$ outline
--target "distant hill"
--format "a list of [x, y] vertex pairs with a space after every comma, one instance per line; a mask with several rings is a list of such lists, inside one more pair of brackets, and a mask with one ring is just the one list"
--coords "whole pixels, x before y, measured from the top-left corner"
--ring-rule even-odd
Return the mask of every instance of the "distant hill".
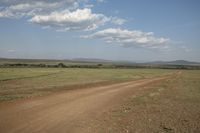
[[65, 63], [66, 64], [83, 64], [90, 63], [88, 64], [95, 63], [109, 64], [122, 65], [181, 65], [196, 66], [200, 66], [200, 62], [195, 62], [183, 60], [167, 61], [157, 61], [151, 62], [139, 63], [131, 61], [125, 61], [121, 60], [117, 61], [101, 59], [93, 58], [78, 58], [62, 60], [46, 59], [14, 59], [4, 58], [0, 58], [0, 64], [11, 63], [35, 63], [40, 64], [38, 63], [51, 64], [57, 64], [61, 62]]
[[174, 61], [159, 61], [144, 63], [147, 64], [152, 64], [165, 65], [200, 65], [200, 63], [198, 62], [194, 62], [183, 60], [176, 60]]
[[72, 61], [88, 62], [98, 62], [102, 63], [100, 62], [105, 63], [117, 63], [132, 64], [150, 64], [165, 65], [200, 65], [200, 62], [194, 62], [183, 60], [167, 61], [156, 61], [152, 62], [138, 63], [131, 61], [119, 61], [107, 60], [103, 59], [89, 58], [74, 58], [76, 59], [72, 59]]
[[75, 58], [73, 59], [72, 60], [72, 61], [76, 61], [85, 62], [114, 62], [111, 60], [100, 59], [94, 58]]

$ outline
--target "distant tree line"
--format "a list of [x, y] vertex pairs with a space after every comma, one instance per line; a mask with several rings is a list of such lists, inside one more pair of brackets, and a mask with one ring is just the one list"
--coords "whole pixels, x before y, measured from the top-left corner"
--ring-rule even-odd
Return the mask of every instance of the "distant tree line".
[[22, 68], [99, 68], [103, 66], [102, 64], [92, 65], [78, 65], [80, 64], [76, 65], [66, 65], [62, 63], [54, 64], [56, 65], [42, 64], [32, 64], [20, 63], [16, 63], [12, 64], [14, 63], [10, 64], [9, 63], [1, 65], [0, 66], [2, 68], [11, 68], [9, 67], [13, 68], [11, 67]]
[[46, 64], [32, 64], [20, 63], [16, 63], [12, 64], [6, 63], [8, 64], [4, 64], [0, 65], [1, 68], [131, 68], [129, 69], [138, 68], [152, 68], [169, 69], [200, 69], [200, 66], [196, 66], [182, 65], [143, 65], [139, 64], [129, 65], [119, 65], [115, 64], [105, 65], [100, 63], [98, 64], [84, 65], [86, 64], [69, 65], [65, 65], [64, 63], [60, 63], [52, 65]]

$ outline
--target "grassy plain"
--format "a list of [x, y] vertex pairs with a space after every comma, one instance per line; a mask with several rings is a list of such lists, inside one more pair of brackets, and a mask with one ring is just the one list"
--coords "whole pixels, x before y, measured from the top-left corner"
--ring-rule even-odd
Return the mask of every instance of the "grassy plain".
[[100, 85], [126, 81], [131, 80], [135, 80], [139, 79], [165, 75], [173, 72], [176, 70], [153, 69], [89, 69], [83, 68], [85, 69], [71, 68], [0, 68], [0, 101], [11, 100], [21, 98], [25, 98], [44, 95], [57, 91], [77, 88], [94, 86], [96, 85]]
[[[89, 108], [91, 105], [91, 111], [95, 111], [90, 114], [95, 117], [88, 117], [88, 112], [87, 111], [85, 117], [81, 116], [80, 118], [88, 118], [87, 122], [83, 123], [82, 127], [86, 128], [89, 127], [98, 132], [114, 132], [112, 133], [120, 132], [155, 133], [199, 133], [200, 131], [200, 70], [179, 70], [157, 69], [95, 69], [49, 68], [2, 68], [0, 71], [0, 100], [5, 107], [7, 106], [1, 101], [6, 101], [45, 95], [56, 92], [79, 88], [84, 88], [126, 81], [157, 77], [175, 73], [164, 80], [160, 80], [136, 87], [130, 88], [130, 92], [126, 93], [118, 90], [125, 89], [126, 90], [129, 85], [117, 89], [110, 87], [111, 91], [106, 92], [99, 94], [99, 91], [90, 95], [86, 95], [78, 92], [83, 91], [92, 91], [89, 89], [75, 91], [78, 95], [73, 95], [77, 98], [79, 95], [84, 97], [78, 101], [78, 105], [73, 104], [76, 108], [72, 108], [72, 112], [76, 115], [78, 114], [74, 112], [79, 105], [84, 105], [83, 107]], [[86, 101], [97, 104], [97, 107], [103, 103], [103, 98], [94, 102], [96, 96], [105, 98], [117, 96], [116, 99], [109, 100], [108, 107], [106, 106], [101, 107], [100, 111], [92, 110], [95, 105], [93, 104], [86, 104]], [[55, 109], [62, 112], [63, 108], [68, 107], [68, 103], [63, 102], [59, 103], [60, 110]], [[48, 106], [57, 114], [61, 114], [55, 112], [54, 106]], [[44, 117], [44, 121], [52, 115], [51, 109], [49, 117]], [[47, 108], [41, 106], [38, 111], [44, 111], [40, 108]], [[58, 99], [53, 101], [62, 100], [62, 98], [57, 97]], [[66, 95], [70, 97], [71, 93], [66, 93]], [[79, 118], [75, 125], [81, 121]], [[99, 115], [93, 114], [94, 113], [99, 113]], [[27, 101], [30, 105], [35, 103], [30, 103]], [[97, 91], [100, 88], [96, 87]], [[68, 114], [64, 113], [65, 117]]]
[[168, 132], [173, 133], [200, 133], [200, 70], [183, 70], [180, 75], [179, 75], [167, 80], [167, 81], [156, 84], [150, 84], [146, 86], [139, 88], [140, 92], [128, 97], [124, 100], [124, 104], [111, 110], [109, 115], [104, 124], [108, 127], [112, 127], [110, 132], [120, 132], [125, 131], [143, 133], [151, 132], [166, 133]]

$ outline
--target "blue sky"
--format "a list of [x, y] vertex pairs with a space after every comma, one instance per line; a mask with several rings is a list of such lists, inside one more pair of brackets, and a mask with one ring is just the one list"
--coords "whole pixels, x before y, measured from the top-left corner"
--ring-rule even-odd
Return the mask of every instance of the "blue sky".
[[15, 58], [69, 59], [76, 58], [97, 58], [113, 60], [145, 61], [166, 60], [176, 60], [181, 59], [193, 61], [200, 61], [200, 14], [200, 0], [112, 0], [59, 0], [55, 1], [51, 0], [0, 0], [0, 57]]

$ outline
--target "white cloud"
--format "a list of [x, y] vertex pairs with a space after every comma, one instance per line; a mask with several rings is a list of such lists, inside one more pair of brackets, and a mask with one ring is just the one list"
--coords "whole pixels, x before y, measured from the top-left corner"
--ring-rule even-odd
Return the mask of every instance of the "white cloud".
[[15, 18], [19, 18], [27, 16], [32, 16], [36, 14], [41, 14], [48, 13], [52, 11], [63, 7], [71, 9], [77, 8], [78, 7], [78, 3], [74, 0], [60, 1], [55, 2], [51, 2], [43, 0], [38, 0], [32, 1], [34, 0], [30, 0], [23, 3], [23, 1], [15, 2], [16, 1], [12, 1], [16, 3], [15, 4], [11, 4], [5, 7], [0, 10], [0, 17]]
[[20, 18], [26, 16], [31, 16], [37, 13], [41, 13], [46, 12], [50, 10], [54, 9], [61, 6], [61, 3], [56, 2], [54, 3], [37, 2], [36, 2], [32, 3], [25, 3], [21, 4], [13, 5], [10, 6], [5, 8], [4, 10], [0, 11], [0, 17], [16, 18]]
[[108, 29], [104, 29], [106, 30], [99, 31], [90, 35], [85, 36], [81, 36], [84, 38], [101, 39], [107, 42], [108, 43], [116, 43], [120, 44], [124, 46], [133, 46], [138, 45], [143, 47], [154, 48], [160, 48], [164, 49], [169, 47], [165, 44], [169, 43], [170, 39], [161, 37], [155, 37], [153, 32], [146, 32], [135, 30], [129, 31], [131, 30], [126, 30], [110, 28]]
[[[103, 25], [108, 22], [113, 24], [122, 25], [125, 21], [126, 20], [116, 17], [111, 17], [113, 16], [108, 17], [103, 14], [96, 13], [92, 13], [91, 7], [94, 5], [90, 4], [88, 0], [56, 0], [58, 1], [50, 0], [1, 0], [0, 4], [2, 4], [2, 8], [0, 10], [0, 18], [14, 18], [19, 19], [23, 17], [30, 22], [35, 23], [40, 25], [45, 29], [49, 28], [53, 28], [59, 31], [78, 30], [85, 31], [89, 30], [93, 30]], [[103, 2], [102, 0], [99, 2]]]
[[84, 9], [78, 9], [72, 12], [68, 10], [60, 11], [55, 11], [48, 15], [37, 15], [32, 18], [29, 20], [30, 22], [39, 24], [44, 26], [48, 26], [52, 28], [56, 28], [58, 30], [91, 30], [95, 29], [101, 25], [102, 25], [109, 21], [109, 18], [105, 16], [102, 14], [96, 14], [92, 13], [91, 9], [86, 8]]
[[111, 23], [118, 25], [123, 25], [126, 21], [126, 20], [121, 18], [115, 17], [111, 17]]
[[72, 3], [77, 2], [84, 1], [86, 0], [0, 0], [0, 4], [5, 5], [9, 5], [18, 4], [27, 3], [42, 2], [47, 2], [51, 3], [56, 2], [63, 2], [64, 1], [69, 4]]

